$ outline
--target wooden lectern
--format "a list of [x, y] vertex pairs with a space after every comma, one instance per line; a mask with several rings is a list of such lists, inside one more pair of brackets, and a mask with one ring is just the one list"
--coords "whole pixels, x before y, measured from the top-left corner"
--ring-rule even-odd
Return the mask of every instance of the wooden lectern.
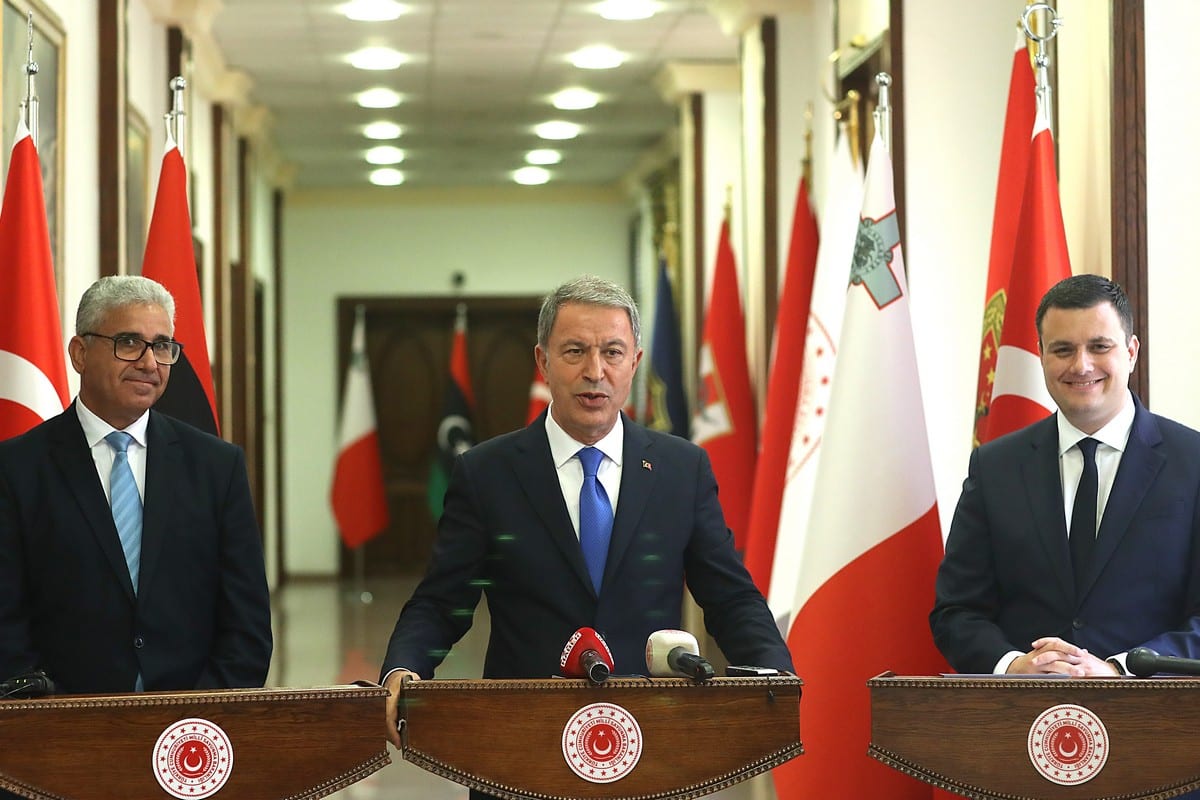
[[432, 680], [405, 683], [400, 699], [402, 757], [438, 775], [508, 800], [572, 800], [592, 798], [669, 800], [700, 797], [761, 773], [803, 753], [799, 732], [800, 679], [793, 676], [717, 678], [699, 683], [683, 678], [612, 678], [600, 685], [577, 679], [513, 680]]
[[1102, 678], [1078, 679], [993, 676], [899, 677], [886, 673], [869, 681], [872, 719], [871, 755], [903, 772], [940, 787], [979, 800], [1053, 800], [1169, 798], [1200, 786], [1200, 751], [1195, 742], [1200, 729], [1200, 680], [1180, 678], [1144, 679]]
[[69, 695], [36, 699], [0, 701], [0, 786], [34, 800], [152, 800], [156, 798], [215, 797], [219, 800], [304, 800], [322, 797], [357, 781], [390, 763], [384, 735], [384, 704], [387, 690], [374, 685], [303, 689], [262, 689], [97, 695]]

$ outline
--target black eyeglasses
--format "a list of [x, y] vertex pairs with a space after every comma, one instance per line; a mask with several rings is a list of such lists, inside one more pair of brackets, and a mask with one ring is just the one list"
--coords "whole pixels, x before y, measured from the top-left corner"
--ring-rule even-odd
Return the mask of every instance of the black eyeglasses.
[[115, 358], [125, 361], [132, 362], [140, 361], [147, 349], [150, 349], [156, 362], [163, 365], [173, 365], [178, 361], [183, 347], [182, 343], [172, 340], [147, 341], [138, 337], [129, 335], [109, 336], [98, 333], [89, 332], [80, 334], [82, 336], [94, 336], [112, 340]]

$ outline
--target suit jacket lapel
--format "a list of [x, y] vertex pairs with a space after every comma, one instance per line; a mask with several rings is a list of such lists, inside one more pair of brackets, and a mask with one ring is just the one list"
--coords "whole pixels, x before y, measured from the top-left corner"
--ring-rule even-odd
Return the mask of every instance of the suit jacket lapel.
[[96, 472], [95, 462], [87, 444], [73, 403], [63, 414], [53, 420], [53, 426], [49, 431], [51, 456], [63, 476], [64, 485], [78, 505], [84, 522], [90, 530], [109, 564], [131, 600], [134, 596], [132, 583], [108, 502]]
[[513, 469], [535, 512], [540, 518], [552, 542], [561, 552], [582, 584], [594, 592], [579, 542], [567, 510], [545, 430], [545, 411], [539, 419], [525, 428], [517, 437], [517, 457], [513, 459]]
[[1058, 454], [1058, 436], [1056, 414], [1040, 422], [1032, 433], [1030, 457], [1021, 467], [1026, 490], [1030, 499], [1030, 506], [1034, 516], [1037, 533], [1043, 544], [1054, 572], [1068, 597], [1074, 596], [1075, 590], [1064, 512], [1064, 504]]
[[655, 483], [656, 476], [651, 467], [650, 451], [653, 443], [645, 429], [631, 422], [627, 418], [622, 420], [624, 431], [622, 476], [608, 557], [605, 569], [606, 576], [616, 571], [635, 534]]
[[1135, 397], [1135, 415], [1129, 438], [1102, 516], [1090, 569], [1079, 597], [1084, 595], [1113, 553], [1127, 531], [1135, 513], [1163, 466], [1164, 457], [1155, 450], [1161, 439], [1161, 434], [1152, 416]]
[[[170, 533], [170, 510], [172, 506], [172, 494], [184, 481], [181, 449], [172, 423], [160, 414], [151, 411], [147, 432], [147, 457], [144, 494], [143, 526], [140, 573], [143, 578], [151, 576], [159, 560], [166, 538]], [[149, 585], [149, 580], [139, 580], [142, 585]]]

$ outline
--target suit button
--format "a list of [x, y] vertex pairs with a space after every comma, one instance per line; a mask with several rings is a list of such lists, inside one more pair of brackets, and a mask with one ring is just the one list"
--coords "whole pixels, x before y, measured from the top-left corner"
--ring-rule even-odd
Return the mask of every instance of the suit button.
[[140, 649], [144, 647], [144, 640], [142, 636], [139, 635], [134, 637], [133, 644], [136, 649]]
[[1072, 620], [1072, 629], [1079, 630], [1085, 627], [1085, 622], [1079, 619]]

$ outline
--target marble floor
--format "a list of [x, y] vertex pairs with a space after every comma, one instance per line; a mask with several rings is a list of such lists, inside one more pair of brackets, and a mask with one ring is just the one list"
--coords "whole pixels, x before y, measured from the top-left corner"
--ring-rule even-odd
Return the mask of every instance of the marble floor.
[[[294, 581], [274, 592], [275, 652], [267, 685], [301, 687], [348, 683], [359, 679], [378, 680], [379, 666], [397, 614], [414, 587], [411, 579], [370, 579], [364, 582], [340, 583], [332, 581]], [[393, 763], [365, 779], [331, 796], [340, 800], [466, 800], [467, 789], [403, 761], [395, 750], [391, 752]], [[471, 631], [456, 646], [439, 671], [439, 678], [477, 678], [481, 671], [488, 630], [487, 610], [480, 610]], [[771, 800], [774, 796], [769, 776], [760, 777], [708, 796], [720, 800]]]

